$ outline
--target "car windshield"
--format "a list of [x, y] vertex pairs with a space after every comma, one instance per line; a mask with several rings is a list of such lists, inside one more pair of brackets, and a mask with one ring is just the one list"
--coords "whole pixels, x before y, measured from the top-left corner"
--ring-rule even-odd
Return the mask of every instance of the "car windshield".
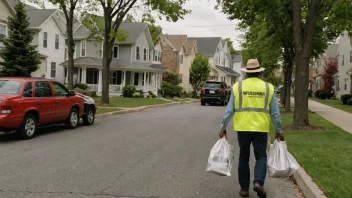
[[10, 80], [0, 80], [0, 94], [15, 95], [19, 95], [22, 83], [18, 81]]
[[221, 83], [219, 82], [207, 82], [204, 86], [204, 88], [221, 88]]

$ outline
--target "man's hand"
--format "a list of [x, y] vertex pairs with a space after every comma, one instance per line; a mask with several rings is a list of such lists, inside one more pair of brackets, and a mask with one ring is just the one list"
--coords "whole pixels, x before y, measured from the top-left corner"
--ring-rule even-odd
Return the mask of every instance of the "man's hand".
[[223, 138], [224, 136], [227, 137], [227, 131], [223, 129], [222, 128], [219, 134], [220, 138]]
[[283, 133], [277, 133], [276, 135], [276, 139], [278, 139], [280, 141], [284, 141], [284, 137]]

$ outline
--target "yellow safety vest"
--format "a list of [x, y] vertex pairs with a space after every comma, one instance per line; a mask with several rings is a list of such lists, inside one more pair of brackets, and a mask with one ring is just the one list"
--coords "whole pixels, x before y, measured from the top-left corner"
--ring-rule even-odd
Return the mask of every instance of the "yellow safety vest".
[[258, 78], [249, 78], [238, 82], [233, 85], [234, 103], [235, 110], [234, 119], [234, 130], [241, 132], [269, 132], [271, 123], [270, 108], [270, 103], [272, 99], [274, 92], [274, 88], [272, 84], [263, 81]]

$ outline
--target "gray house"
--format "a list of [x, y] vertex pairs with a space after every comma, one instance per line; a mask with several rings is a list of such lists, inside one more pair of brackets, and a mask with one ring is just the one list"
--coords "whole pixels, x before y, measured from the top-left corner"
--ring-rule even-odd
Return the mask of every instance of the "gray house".
[[[132, 85], [136, 86], [137, 90], [141, 90], [146, 93], [150, 91], [156, 95], [162, 80], [162, 74], [165, 69], [160, 65], [161, 61], [160, 52], [154, 51], [154, 46], [147, 23], [133, 22], [135, 23], [122, 23], [120, 29], [125, 30], [128, 34], [127, 40], [123, 42], [117, 42], [113, 48], [113, 59], [110, 66], [110, 75], [109, 79], [110, 83], [110, 94], [116, 96], [120, 95], [123, 87], [128, 85]], [[102, 88], [102, 51], [103, 43], [100, 41], [92, 39], [87, 39], [89, 32], [83, 24], [79, 24], [74, 31], [75, 48], [74, 61], [76, 69], [74, 70], [76, 81], [87, 84], [91, 90], [95, 90], [99, 94], [101, 94]], [[65, 67], [65, 76], [67, 76], [67, 70], [68, 62], [66, 61], [60, 64]], [[65, 60], [68, 59], [66, 55]]]

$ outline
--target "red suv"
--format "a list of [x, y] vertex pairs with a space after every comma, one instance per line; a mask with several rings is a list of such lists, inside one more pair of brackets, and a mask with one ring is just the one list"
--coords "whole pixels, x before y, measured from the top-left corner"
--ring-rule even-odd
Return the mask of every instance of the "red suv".
[[84, 114], [84, 100], [82, 97], [76, 96], [74, 92], [69, 92], [65, 86], [55, 81], [41, 78], [0, 78], [0, 131], [7, 132], [16, 130], [23, 139], [29, 139], [35, 137], [37, 126], [41, 126], [59, 123], [65, 123], [68, 128], [76, 128], [80, 119]]

